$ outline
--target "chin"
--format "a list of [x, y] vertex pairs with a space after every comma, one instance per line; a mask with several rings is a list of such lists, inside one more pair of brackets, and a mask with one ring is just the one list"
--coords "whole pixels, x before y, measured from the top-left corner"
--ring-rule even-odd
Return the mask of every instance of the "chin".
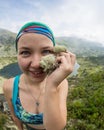
[[30, 72], [29, 73], [25, 73], [30, 80], [34, 82], [41, 82], [45, 79], [47, 75], [44, 73], [40, 75], [36, 75]]

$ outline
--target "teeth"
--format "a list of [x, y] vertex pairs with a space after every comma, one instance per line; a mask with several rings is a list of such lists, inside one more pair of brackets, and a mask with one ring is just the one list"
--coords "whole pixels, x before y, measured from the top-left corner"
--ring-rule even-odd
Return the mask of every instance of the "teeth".
[[31, 72], [36, 75], [43, 73], [39, 71], [37, 72]]
[[33, 75], [37, 75], [38, 76], [44, 73], [43, 72], [42, 70], [30, 70], [30, 71]]
[[34, 72], [34, 74], [40, 74], [40, 72]]

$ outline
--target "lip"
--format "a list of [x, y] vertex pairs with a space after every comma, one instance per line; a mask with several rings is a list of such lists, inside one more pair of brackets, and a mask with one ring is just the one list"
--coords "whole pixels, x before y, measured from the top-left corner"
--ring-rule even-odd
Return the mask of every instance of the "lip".
[[41, 70], [37, 71], [29, 71], [30, 75], [35, 78], [40, 78], [44, 76], [46, 74]]

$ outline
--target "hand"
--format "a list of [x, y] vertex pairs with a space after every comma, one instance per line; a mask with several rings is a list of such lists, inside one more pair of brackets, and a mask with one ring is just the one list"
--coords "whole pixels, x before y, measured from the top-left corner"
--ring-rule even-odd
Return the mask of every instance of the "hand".
[[48, 77], [48, 82], [54, 85], [54, 86], [58, 86], [69, 74], [71, 74], [74, 68], [75, 62], [76, 62], [76, 58], [75, 54], [74, 54], [70, 52], [61, 52], [57, 57], [56, 59], [59, 64], [59, 67], [54, 70]]

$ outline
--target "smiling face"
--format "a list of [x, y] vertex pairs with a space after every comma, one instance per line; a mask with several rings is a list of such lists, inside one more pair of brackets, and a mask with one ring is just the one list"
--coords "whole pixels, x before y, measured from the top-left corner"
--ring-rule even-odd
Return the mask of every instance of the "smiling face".
[[40, 63], [41, 57], [52, 53], [53, 44], [51, 40], [47, 37], [43, 35], [34, 33], [29, 33], [22, 35], [19, 40], [18, 43], [18, 54], [17, 59], [18, 57], [18, 63], [20, 67], [20, 68], [24, 74], [26, 74], [27, 77], [32, 80], [36, 82], [40, 82], [43, 81], [43, 80], [46, 76], [46, 74], [45, 74], [40, 66]]

